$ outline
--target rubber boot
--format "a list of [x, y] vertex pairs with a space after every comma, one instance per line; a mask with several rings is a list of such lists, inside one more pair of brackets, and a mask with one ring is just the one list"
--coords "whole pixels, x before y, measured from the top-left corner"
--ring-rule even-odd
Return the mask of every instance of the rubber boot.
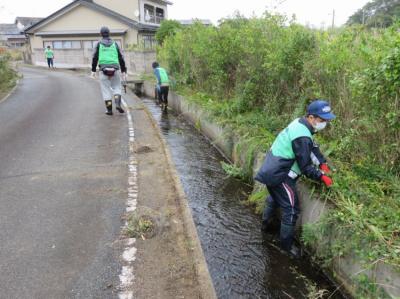
[[107, 109], [105, 113], [105, 114], [109, 115], [113, 115], [112, 108], [112, 102], [111, 100], [107, 100], [106, 102], [105, 100], [106, 109]]
[[115, 95], [114, 97], [116, 108], [120, 113], [124, 113], [124, 111], [122, 107], [121, 106], [121, 95]]
[[281, 248], [291, 256], [291, 257], [295, 258], [299, 258], [301, 257], [301, 253], [298, 247], [293, 244], [295, 228], [296, 227], [292, 225], [288, 225], [281, 223], [280, 236]]
[[266, 199], [265, 208], [263, 212], [262, 219], [261, 231], [265, 233], [272, 232], [272, 223], [274, 219], [276, 208], [276, 204], [273, 200], [271, 196], [269, 195]]

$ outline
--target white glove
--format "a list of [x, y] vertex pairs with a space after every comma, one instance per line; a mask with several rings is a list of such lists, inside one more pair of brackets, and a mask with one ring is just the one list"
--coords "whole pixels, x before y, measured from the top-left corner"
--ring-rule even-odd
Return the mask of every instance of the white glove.
[[96, 72], [91, 72], [91, 76], [92, 78], [96, 78]]

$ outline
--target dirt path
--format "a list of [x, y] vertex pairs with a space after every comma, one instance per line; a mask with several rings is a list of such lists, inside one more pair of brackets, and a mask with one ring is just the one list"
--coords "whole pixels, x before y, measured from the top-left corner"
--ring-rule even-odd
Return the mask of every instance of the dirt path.
[[137, 161], [138, 183], [138, 193], [137, 208], [130, 220], [135, 220], [138, 227], [137, 219], [140, 219], [154, 223], [147, 233], [136, 235], [135, 247], [137, 248], [136, 259], [133, 265], [134, 280], [133, 285], [133, 298], [216, 298], [197, 234], [187, 202], [171, 159], [169, 151], [152, 117], [138, 98], [133, 93], [125, 97], [132, 116], [135, 138], [133, 145], [133, 155]]

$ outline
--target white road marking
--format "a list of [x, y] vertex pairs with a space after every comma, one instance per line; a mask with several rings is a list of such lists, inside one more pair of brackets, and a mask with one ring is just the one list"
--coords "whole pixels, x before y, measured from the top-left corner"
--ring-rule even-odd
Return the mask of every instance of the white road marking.
[[135, 247], [131, 247], [133, 248], [126, 249], [123, 254], [123, 256], [124, 260], [128, 262], [132, 262], [135, 261], [136, 257], [136, 255], [137, 249]]
[[119, 296], [120, 299], [133, 299], [133, 294], [130, 292], [123, 292], [125, 293], [120, 293]]
[[[135, 211], [137, 207], [137, 202], [139, 190], [138, 189], [138, 164], [134, 152], [135, 132], [134, 132], [132, 116], [124, 99], [122, 99], [122, 103], [126, 111], [128, 121], [129, 135], [129, 152], [128, 175], [128, 198], [126, 204], [126, 212], [131, 213]], [[133, 299], [132, 285], [134, 280], [133, 263], [136, 259], [137, 248], [135, 247], [136, 239], [130, 238], [125, 240], [125, 249], [122, 254], [123, 266], [119, 277], [120, 281], [120, 285], [119, 299]], [[129, 224], [125, 221], [125, 227]]]
[[[128, 266], [124, 266], [123, 265], [121, 274], [119, 275], [121, 283], [121, 287], [125, 289], [129, 287], [133, 282], [134, 278], [133, 271], [132, 267]], [[127, 293], [126, 290], [125, 293]]]

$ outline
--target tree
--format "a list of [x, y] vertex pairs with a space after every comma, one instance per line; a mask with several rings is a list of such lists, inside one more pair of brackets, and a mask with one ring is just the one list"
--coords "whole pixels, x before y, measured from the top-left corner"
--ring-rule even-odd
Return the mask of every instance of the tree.
[[162, 20], [160, 27], [157, 31], [155, 37], [157, 41], [160, 45], [162, 45], [165, 39], [169, 36], [174, 35], [177, 31], [182, 29], [184, 27], [178, 21], [174, 20], [164, 20], [163, 22]]
[[359, 24], [364, 24], [368, 27], [388, 27], [392, 24], [395, 19], [400, 17], [400, 0], [374, 0], [369, 2], [351, 16], [349, 18], [346, 24], [348, 25]]

